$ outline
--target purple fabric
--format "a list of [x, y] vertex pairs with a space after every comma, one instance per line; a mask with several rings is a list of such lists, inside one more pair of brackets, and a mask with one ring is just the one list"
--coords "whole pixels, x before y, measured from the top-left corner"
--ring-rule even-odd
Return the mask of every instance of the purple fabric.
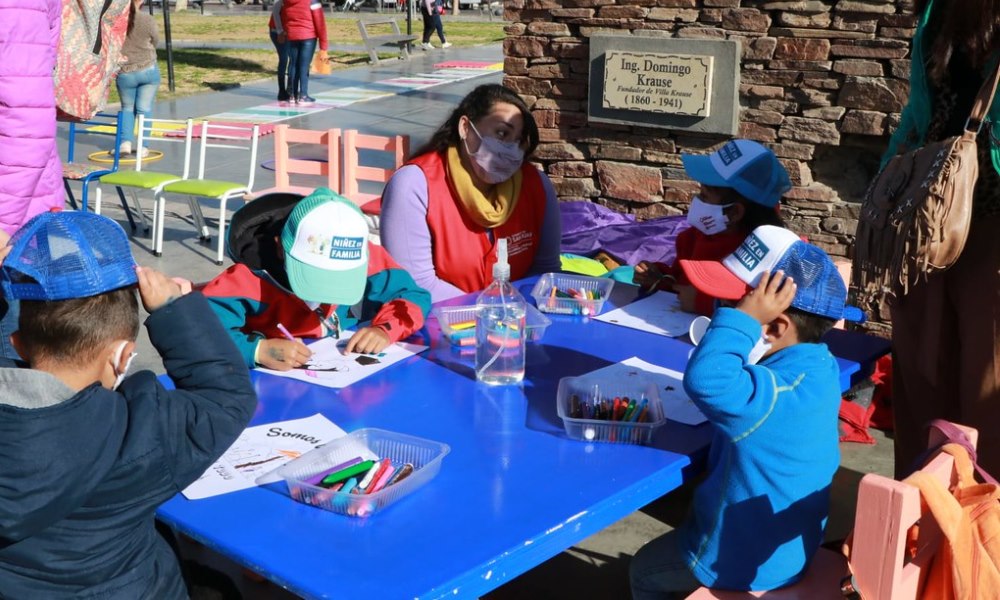
[[602, 206], [587, 201], [560, 202], [563, 229], [562, 240], [562, 252], [590, 256], [602, 250], [629, 265], [634, 265], [643, 260], [673, 264], [676, 254], [676, 236], [690, 226], [684, 216], [663, 217], [639, 222], [631, 215], [621, 214]]
[[[422, 170], [414, 165], [406, 165], [395, 172], [383, 191], [380, 224], [381, 243], [395, 260], [412, 275], [417, 284], [430, 292], [434, 303], [466, 293], [437, 276], [433, 262], [431, 234], [427, 222], [428, 198], [428, 183]], [[531, 271], [535, 273], [560, 271], [559, 248], [561, 223], [556, 194], [551, 182], [545, 174], [540, 172], [546, 197], [545, 215], [540, 234], [540, 240]]]
[[61, 23], [61, 0], [2, 0], [0, 4], [0, 228], [11, 234], [33, 216], [63, 204], [61, 165], [56, 144], [56, 123], [53, 73]]

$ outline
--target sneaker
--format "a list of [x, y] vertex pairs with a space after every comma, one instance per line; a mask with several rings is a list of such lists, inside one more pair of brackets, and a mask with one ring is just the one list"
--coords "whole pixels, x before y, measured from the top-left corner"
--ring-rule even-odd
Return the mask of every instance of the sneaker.
[[313, 98], [308, 96], [304, 96], [297, 99], [297, 103], [301, 105], [312, 105], [317, 101]]
[[119, 155], [127, 155], [132, 153], [133, 149], [132, 142], [130, 141], [125, 141], [120, 144], [119, 149]]
[[148, 158], [149, 154], [149, 150], [147, 147], [143, 147], [141, 153], [141, 159], [145, 159]]
[[286, 92], [282, 93], [279, 93], [277, 97], [277, 101], [280, 102], [289, 102], [291, 99], [290, 95]]
[[426, 42], [421, 44], [421, 48], [426, 51], [427, 50], [433, 50], [434, 46], [430, 43]]
[[449, 42], [444, 42], [441, 47], [443, 49], [449, 48], [453, 45]]

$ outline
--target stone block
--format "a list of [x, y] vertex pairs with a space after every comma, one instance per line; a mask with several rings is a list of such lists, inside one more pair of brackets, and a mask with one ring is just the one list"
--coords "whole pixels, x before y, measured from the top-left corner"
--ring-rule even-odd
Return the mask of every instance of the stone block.
[[545, 56], [548, 44], [546, 38], [528, 37], [509, 37], [504, 40], [504, 56], [524, 57], [528, 58]]
[[644, 7], [638, 6], [620, 6], [611, 5], [601, 7], [596, 15], [600, 18], [625, 19], [643, 19], [649, 14], [650, 10]]
[[860, 40], [849, 43], [843, 43], [839, 41], [831, 46], [830, 53], [836, 57], [879, 58], [888, 59], [896, 59], [905, 57], [909, 52], [909, 43], [905, 41], [884, 39], [880, 40], [871, 39], [869, 40]]
[[832, 66], [832, 61], [780, 60], [773, 60], [768, 63], [769, 69], [782, 70], [793, 70], [809, 72], [827, 72], [831, 70]]
[[586, 158], [584, 154], [580, 149], [573, 145], [565, 142], [559, 142], [555, 143], [545, 143], [539, 144], [532, 156], [540, 160], [582, 160]]
[[742, 120], [749, 121], [765, 125], [780, 125], [784, 119], [784, 115], [776, 111], [771, 111], [749, 108], [742, 110], [740, 116]]
[[896, 59], [889, 61], [890, 67], [890, 73], [892, 77], [909, 80], [911, 68], [911, 59]]
[[869, 34], [874, 34], [878, 26], [878, 21], [874, 18], [846, 17], [838, 15], [833, 18], [832, 25], [833, 29], [842, 31], [861, 32]]
[[680, 38], [699, 39], [726, 39], [727, 35], [726, 31], [718, 28], [704, 27], [684, 27], [677, 32], [676, 37]]
[[571, 36], [570, 28], [565, 23], [537, 21], [528, 23], [527, 28], [527, 33], [531, 35], [552, 37], [561, 36]]
[[598, 160], [595, 166], [602, 195], [614, 198], [638, 202], [653, 202], [661, 199], [662, 185], [663, 183], [661, 169], [626, 163]]
[[841, 132], [845, 133], [865, 135], [875, 135], [880, 136], [885, 132], [886, 114], [881, 112], [862, 110], [851, 110], [847, 112], [841, 125]]
[[844, 31], [829, 29], [816, 29], [802, 28], [780, 27], [772, 27], [769, 33], [774, 36], [798, 38], [820, 38], [833, 40], [874, 39], [874, 34], [870, 33], [851, 31]]
[[504, 61], [504, 73], [509, 76], [523, 76], [528, 74], [527, 66], [528, 64], [528, 59], [519, 57], [507, 56]]
[[835, 6], [835, 10], [839, 12], [873, 13], [878, 14], [890, 14], [896, 12], [895, 2], [890, 1], [874, 2], [869, 2], [857, 0], [838, 0]]
[[843, 107], [882, 112], [899, 112], [905, 104], [909, 90], [908, 82], [895, 79], [866, 77], [848, 77], [842, 87], [837, 103]]
[[761, 6], [762, 10], [773, 11], [771, 10], [811, 13], [822, 13], [829, 12], [831, 7], [829, 4], [818, 0], [796, 0], [794, 1], [786, 1], [764, 2]]
[[514, 37], [523, 35], [526, 30], [526, 24], [522, 23], [510, 23], [504, 27], [505, 34], [510, 37]]
[[813, 158], [815, 147], [809, 144], [805, 144], [787, 141], [779, 143], [774, 143], [764, 144], [768, 147], [780, 158], [792, 158], [802, 160], [810, 160]]
[[585, 161], [563, 161], [553, 163], [548, 166], [547, 172], [550, 176], [557, 177], [571, 177], [575, 178], [586, 177], [591, 177], [593, 173], [593, 167], [592, 163]]
[[846, 108], [837, 106], [831, 106], [827, 107], [822, 107], [807, 109], [802, 111], [803, 117], [821, 119], [827, 121], [836, 121], [843, 117], [846, 111]]
[[779, 99], [784, 97], [784, 87], [741, 84], [740, 89], [741, 95], [745, 95], [754, 98], [764, 98]]
[[755, 8], [735, 8], [726, 11], [723, 15], [723, 28], [729, 30], [747, 32], [758, 32], [762, 33], [766, 32], [770, 26], [770, 17], [766, 14]]
[[692, 22], [697, 21], [700, 12], [696, 9], [668, 8], [658, 7], [650, 9], [648, 15], [648, 19], [655, 21], [669, 21]]
[[831, 16], [828, 12], [818, 13], [801, 13], [786, 11], [778, 12], [778, 24], [782, 26], [791, 27], [824, 29], [829, 27], [831, 23]]
[[776, 46], [773, 57], [776, 60], [824, 61], [828, 58], [831, 45], [829, 39], [803, 39], [782, 37], [777, 39]]
[[590, 199], [599, 196], [600, 193], [592, 178], [577, 178], [551, 177], [550, 179], [560, 199], [568, 200], [573, 199]]
[[776, 38], [770, 37], [761, 37], [753, 38], [734, 35], [730, 35], [730, 39], [734, 39], [740, 41], [742, 52], [742, 58], [745, 60], [770, 60], [773, 56], [777, 42]]
[[800, 105], [796, 102], [788, 100], [767, 98], [755, 102], [755, 107], [762, 110], [773, 111], [779, 112], [787, 115], [792, 114], [796, 114], [800, 112]]
[[840, 144], [840, 134], [835, 124], [830, 122], [819, 119], [788, 116], [778, 131], [779, 136], [784, 140], [817, 144]]
[[884, 69], [881, 63], [874, 61], [847, 59], [835, 61], [832, 68], [834, 72], [846, 75], [857, 76], [868, 76], [881, 77], [884, 73]]
[[603, 159], [633, 161], [639, 161], [642, 156], [642, 149], [630, 145], [608, 144], [599, 144], [593, 154], [595, 158]]
[[595, 8], [558, 8], [550, 11], [553, 18], [592, 18], [595, 14]]

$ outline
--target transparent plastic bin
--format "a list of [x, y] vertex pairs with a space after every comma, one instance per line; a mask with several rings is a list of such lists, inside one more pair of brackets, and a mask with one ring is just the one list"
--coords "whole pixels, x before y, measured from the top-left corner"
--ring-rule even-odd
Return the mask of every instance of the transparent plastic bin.
[[[665, 419], [656, 385], [649, 381], [641, 379], [622, 382], [609, 381], [591, 376], [565, 377], [560, 380], [557, 392], [557, 414], [562, 419], [568, 437], [583, 441], [634, 444], [646, 444], [650, 442], [656, 429], [664, 424]], [[577, 396], [580, 403], [587, 403], [593, 407], [596, 401], [603, 399], [613, 401], [614, 397], [635, 399], [639, 405], [644, 400], [648, 400], [648, 418], [642, 422], [617, 421], [573, 416], [573, 395]]]
[[[614, 286], [614, 280], [607, 278], [596, 278], [584, 276], [555, 273], [546, 273], [538, 279], [531, 293], [540, 311], [550, 313], [592, 316], [599, 315]], [[595, 299], [588, 299], [557, 297], [552, 296], [553, 288], [566, 292], [572, 289], [586, 293], [588, 291], [595, 294]]]
[[[439, 321], [442, 332], [442, 336], [454, 346], [474, 348], [475, 344], [475, 326], [458, 329], [453, 328], [454, 324], [474, 322], [476, 315], [476, 307], [472, 305], [437, 307], [431, 312]], [[529, 303], [526, 312], [526, 342], [536, 342], [541, 340], [547, 327], [551, 324], [551, 320]]]
[[[367, 516], [383, 509], [427, 483], [437, 475], [444, 457], [451, 451], [448, 445], [404, 434], [373, 428], [366, 428], [357, 430], [303, 455], [279, 468], [276, 473], [286, 481], [291, 497], [301, 502], [340, 514], [359, 517]], [[407, 462], [413, 464], [414, 470], [406, 479], [371, 494], [356, 494], [337, 492], [307, 483], [307, 479], [358, 456], [365, 458], [389, 458], [397, 469]]]

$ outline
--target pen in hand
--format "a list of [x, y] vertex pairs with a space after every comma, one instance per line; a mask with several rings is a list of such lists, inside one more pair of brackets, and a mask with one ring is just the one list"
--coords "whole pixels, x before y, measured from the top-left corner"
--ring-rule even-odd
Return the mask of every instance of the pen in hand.
[[296, 339], [282, 323], [278, 323], [276, 326], [277, 328], [282, 334], [285, 338], [293, 342], [297, 341]]

